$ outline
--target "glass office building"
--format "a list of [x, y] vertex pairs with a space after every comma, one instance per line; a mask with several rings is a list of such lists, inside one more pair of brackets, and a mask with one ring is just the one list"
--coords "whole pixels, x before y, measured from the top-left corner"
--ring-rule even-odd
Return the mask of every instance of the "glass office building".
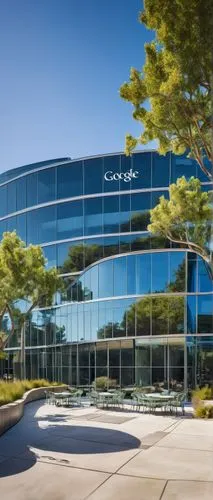
[[[168, 186], [180, 176], [200, 178], [204, 190], [208, 190], [212, 187], [195, 161], [184, 156], [167, 155], [161, 157], [154, 151], [136, 152], [130, 159], [121, 154], [111, 154], [75, 160], [64, 158], [39, 163], [11, 170], [0, 175], [0, 232], [15, 230], [26, 243], [41, 244], [48, 262], [47, 267], [56, 266], [63, 277], [65, 285], [63, 293], [55, 293], [53, 307], [35, 309], [25, 329], [26, 374], [28, 378], [43, 377], [53, 380], [61, 380], [72, 385], [89, 386], [98, 376], [107, 376], [116, 380], [118, 385], [122, 387], [159, 384], [164, 387], [180, 389], [213, 382], [213, 290], [208, 268], [201, 258], [186, 249], [175, 247], [161, 237], [155, 237], [146, 231], [149, 220], [149, 210], [157, 204], [160, 196], [168, 197]], [[18, 333], [13, 338], [8, 348], [8, 369], [17, 372], [20, 358], [20, 339]]]

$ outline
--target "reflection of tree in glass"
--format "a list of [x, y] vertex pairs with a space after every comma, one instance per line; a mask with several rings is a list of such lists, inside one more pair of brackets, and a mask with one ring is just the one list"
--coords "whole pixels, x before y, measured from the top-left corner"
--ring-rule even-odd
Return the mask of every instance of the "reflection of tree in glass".
[[119, 324], [118, 322], [108, 322], [107, 324], [100, 328], [97, 332], [97, 338], [99, 339], [115, 337], [121, 337], [125, 335], [125, 330], [123, 327], [123, 323]]

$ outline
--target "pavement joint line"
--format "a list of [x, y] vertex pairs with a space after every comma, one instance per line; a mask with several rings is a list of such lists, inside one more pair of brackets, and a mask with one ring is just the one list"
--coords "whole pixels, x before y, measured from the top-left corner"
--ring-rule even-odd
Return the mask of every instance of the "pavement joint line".
[[90, 499], [88, 498], [91, 497], [92, 493], [93, 494], [108, 481], [114, 474], [115, 473], [111, 473], [109, 476], [91, 492], [85, 497], [84, 496], [84, 500]]
[[202, 452], [213, 453], [213, 449], [211, 450], [207, 450], [203, 449], [193, 448], [193, 450], [189, 447], [187, 448], [183, 447], [171, 446], [173, 447], [169, 446], [158, 446], [158, 444], [155, 445], [159, 448], [173, 449], [180, 450], [197, 451]]
[[166, 478], [149, 476], [144, 476], [134, 475], [127, 473], [121, 473], [117, 474], [117, 472], [116, 472], [111, 475], [116, 475], [116, 474], [120, 476], [136, 478], [141, 479], [139, 478], [146, 479], [163, 481], [170, 481], [174, 482], [175, 481], [180, 482], [178, 481], [185, 482], [192, 482], [208, 483], [212, 483], [213, 485], [213, 480], [209, 481], [200, 479], [190, 479], [174, 478], [170, 479]]
[[166, 480], [165, 484], [162, 491], [160, 496], [159, 499], [160, 500], [163, 498], [164, 494], [165, 491], [168, 483], [168, 480]]
[[142, 452], [144, 450], [139, 449], [139, 451], [138, 451], [124, 463], [116, 469], [117, 470], [113, 473], [116, 474], [117, 474], [121, 468], [122, 469], [125, 466], [134, 458]]

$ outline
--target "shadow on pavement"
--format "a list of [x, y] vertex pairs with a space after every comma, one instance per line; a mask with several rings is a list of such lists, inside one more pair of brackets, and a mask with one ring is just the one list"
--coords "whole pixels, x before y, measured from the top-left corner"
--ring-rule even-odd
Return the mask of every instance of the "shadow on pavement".
[[[43, 459], [63, 464], [69, 464], [69, 454], [97, 454], [110, 453], [140, 448], [139, 447], [141, 443], [139, 439], [128, 433], [108, 428], [98, 427], [94, 425], [74, 425], [70, 419], [66, 426], [65, 420], [69, 420], [69, 415], [61, 413], [39, 417], [35, 415], [38, 405], [34, 406], [34, 415], [32, 411], [33, 404], [24, 410], [26, 412], [22, 420], [0, 438], [0, 456], [2, 456], [0, 463], [0, 478], [20, 473], [29, 469], [35, 464], [38, 459]], [[53, 457], [54, 453], [66, 454], [62, 457], [58, 456]], [[47, 426], [42, 428], [46, 420]]]

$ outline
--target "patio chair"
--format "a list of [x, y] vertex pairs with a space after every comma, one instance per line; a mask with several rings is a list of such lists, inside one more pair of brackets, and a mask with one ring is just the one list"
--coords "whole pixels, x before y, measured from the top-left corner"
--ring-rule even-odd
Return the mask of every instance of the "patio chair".
[[182, 415], [186, 414], [185, 413], [184, 404], [186, 397], [186, 393], [184, 392], [180, 392], [182, 393], [176, 394], [176, 395], [169, 403], [170, 412], [175, 411], [175, 412], [177, 416], [178, 408], [180, 408], [182, 409]]
[[111, 405], [119, 407], [123, 406], [124, 394], [122, 391], [117, 391], [113, 393], [112, 394], [112, 400], [110, 397], [109, 402], [109, 404], [113, 404]]

